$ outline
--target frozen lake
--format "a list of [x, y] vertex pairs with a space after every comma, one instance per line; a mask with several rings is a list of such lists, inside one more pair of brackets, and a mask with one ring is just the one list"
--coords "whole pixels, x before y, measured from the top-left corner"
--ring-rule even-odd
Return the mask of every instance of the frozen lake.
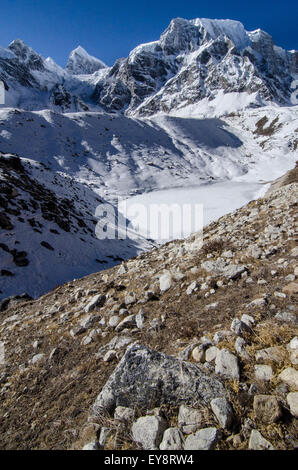
[[183, 238], [200, 229], [218, 218], [239, 208], [253, 200], [264, 195], [269, 185], [268, 184], [239, 181], [229, 181], [220, 183], [208, 184], [186, 188], [180, 188], [161, 190], [134, 196], [125, 200], [119, 211], [130, 221], [131, 227], [144, 237], [153, 239], [158, 242], [165, 242], [172, 239]]

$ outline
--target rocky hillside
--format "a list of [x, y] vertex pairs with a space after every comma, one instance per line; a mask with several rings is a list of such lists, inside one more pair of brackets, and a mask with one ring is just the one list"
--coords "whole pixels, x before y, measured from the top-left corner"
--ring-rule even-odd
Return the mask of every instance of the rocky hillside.
[[204, 231], [203, 246], [198, 233], [185, 240], [172, 242], [108, 270], [66, 284], [34, 301], [22, 297], [6, 299], [1, 304], [0, 339], [3, 343], [0, 382], [0, 445], [2, 449], [66, 449], [75, 448], [98, 449], [292, 449], [297, 448], [298, 386], [297, 271], [297, 251], [295, 235], [295, 216], [297, 212], [297, 180], [295, 176], [288, 184], [207, 226]]

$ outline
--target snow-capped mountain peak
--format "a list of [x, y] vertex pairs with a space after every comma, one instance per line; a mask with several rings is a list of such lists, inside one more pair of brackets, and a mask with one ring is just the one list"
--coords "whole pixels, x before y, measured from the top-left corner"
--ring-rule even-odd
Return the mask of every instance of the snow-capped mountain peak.
[[27, 65], [33, 70], [43, 70], [44, 66], [43, 62], [43, 58], [38, 54], [30, 47], [25, 44], [21, 39], [16, 39], [8, 45], [8, 49], [14, 53], [16, 57]]
[[66, 68], [66, 71], [71, 74], [76, 75], [87, 74], [91, 74], [101, 69], [106, 68], [106, 65], [100, 60], [90, 55], [83, 47], [79, 45], [78, 47], [71, 52], [68, 61]]
[[268, 104], [291, 105], [292, 90], [291, 85], [298, 72], [298, 52], [285, 50], [275, 45], [271, 36], [260, 29], [248, 32], [239, 21], [227, 19], [213, 19], [199, 18], [191, 20], [174, 18], [158, 40], [136, 46], [127, 58], [119, 59], [112, 67], [108, 67], [100, 60], [90, 55], [83, 47], [79, 46], [71, 52], [65, 70], [49, 59], [45, 60], [22, 41], [18, 39], [12, 42], [7, 49], [0, 49], [0, 79], [5, 83], [7, 104], [29, 110], [36, 110], [48, 108], [60, 111], [104, 110], [108, 112], [120, 112], [127, 115], [150, 116], [160, 113], [180, 112], [183, 107], [194, 106], [206, 110], [205, 101], [211, 104], [212, 116], [217, 116], [217, 103], [223, 95], [226, 103], [228, 95], [239, 96], [238, 103], [244, 103], [245, 107], [254, 107]]

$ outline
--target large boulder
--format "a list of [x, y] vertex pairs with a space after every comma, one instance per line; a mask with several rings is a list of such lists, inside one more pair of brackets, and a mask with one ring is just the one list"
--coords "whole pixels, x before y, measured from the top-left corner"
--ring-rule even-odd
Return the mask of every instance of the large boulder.
[[145, 410], [165, 404], [177, 405], [182, 404], [197, 405], [201, 404], [208, 405], [212, 399], [226, 396], [226, 392], [222, 382], [217, 378], [206, 374], [206, 371], [198, 366], [150, 349], [146, 346], [135, 343], [130, 346], [98, 396], [91, 410], [91, 418], [95, 418], [106, 412], [113, 412], [117, 406], [127, 406]]

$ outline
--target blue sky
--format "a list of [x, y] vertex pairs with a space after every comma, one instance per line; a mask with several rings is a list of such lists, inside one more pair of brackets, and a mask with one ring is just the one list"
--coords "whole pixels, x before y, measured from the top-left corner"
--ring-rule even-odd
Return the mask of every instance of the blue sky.
[[274, 1], [250, 0], [250, 2], [214, 0], [209, 1], [189, 0], [185, 1], [167, 0], [134, 1], [92, 0], [78, 1], [64, 0], [1, 0], [0, 7], [1, 26], [0, 31], [0, 46], [5, 47], [15, 38], [22, 39], [44, 57], [51, 56], [60, 66], [65, 66], [69, 52], [79, 45], [83, 46], [89, 53], [99, 58], [109, 65], [113, 64], [117, 58], [127, 56], [130, 50], [139, 44], [158, 39], [161, 33], [168, 25], [172, 18], [181, 17], [189, 19], [198, 17], [213, 18], [227, 18], [240, 20], [248, 31], [259, 27], [272, 35], [276, 44], [288, 49], [298, 49], [298, 36], [297, 32], [298, 16], [298, 3], [292, 0]]

